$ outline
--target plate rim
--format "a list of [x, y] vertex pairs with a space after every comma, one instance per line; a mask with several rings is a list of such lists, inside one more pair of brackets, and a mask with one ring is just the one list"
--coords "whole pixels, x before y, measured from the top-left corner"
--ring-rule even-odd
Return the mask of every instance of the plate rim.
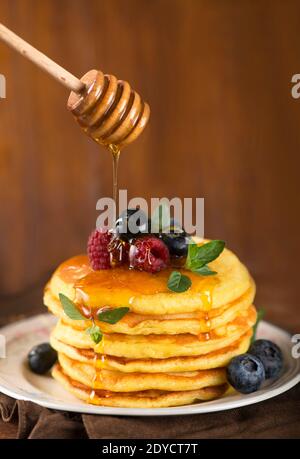
[[[128, 416], [167, 416], [211, 413], [225, 411], [258, 403], [277, 396], [289, 390], [300, 382], [300, 359], [295, 359], [295, 367], [292, 371], [292, 377], [281, 385], [267, 391], [263, 391], [260, 395], [260, 391], [249, 394], [235, 400], [226, 400], [226, 398], [220, 399], [220, 404], [209, 404], [216, 401], [210, 401], [197, 403], [190, 405], [160, 408], [133, 408], [111, 407], [98, 406], [85, 403], [81, 401], [67, 402], [65, 403], [50, 396], [43, 398], [39, 398], [28, 393], [17, 388], [12, 389], [7, 386], [7, 383], [0, 372], [0, 392], [15, 399], [32, 402], [46, 408], [64, 411], [75, 412], [85, 414]], [[0, 328], [0, 334], [7, 335], [11, 334], [17, 327], [22, 325], [33, 326], [35, 322], [43, 320], [51, 320], [55, 323], [55, 317], [48, 313], [44, 313], [28, 317]], [[270, 328], [289, 339], [292, 334], [278, 326], [266, 321], [262, 321], [260, 325]], [[44, 392], [40, 390], [41, 394]]]

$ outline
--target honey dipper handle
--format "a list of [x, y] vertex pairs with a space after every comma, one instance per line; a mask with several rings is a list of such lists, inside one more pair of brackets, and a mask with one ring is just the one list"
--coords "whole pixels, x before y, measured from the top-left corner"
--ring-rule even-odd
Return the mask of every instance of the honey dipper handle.
[[14, 33], [2, 24], [0, 22], [0, 39], [30, 60], [57, 80], [61, 82], [65, 86], [76, 93], [80, 93], [86, 86], [77, 78], [69, 72], [60, 66], [44, 54], [32, 46]]

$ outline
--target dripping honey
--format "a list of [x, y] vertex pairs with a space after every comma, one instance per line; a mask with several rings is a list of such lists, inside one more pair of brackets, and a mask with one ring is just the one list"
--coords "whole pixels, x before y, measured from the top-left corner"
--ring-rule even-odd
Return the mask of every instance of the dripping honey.
[[[94, 398], [95, 394], [95, 390], [97, 387], [98, 383], [102, 384], [102, 367], [105, 362], [104, 343], [105, 337], [103, 334], [101, 341], [98, 346], [99, 356], [96, 352], [93, 359], [94, 373], [94, 377], [92, 385], [93, 388], [90, 394], [90, 399]], [[117, 145], [111, 144], [108, 147], [112, 155], [113, 171], [113, 198], [115, 205], [116, 212], [118, 212], [118, 170], [120, 154], [120, 149]], [[93, 321], [95, 320], [95, 316], [90, 308], [90, 315]], [[114, 252], [115, 251], [111, 250], [112, 262], [114, 262], [113, 257]], [[97, 364], [98, 358], [100, 356], [100, 369]], [[97, 316], [98, 311], [96, 311], [96, 318]]]
[[113, 198], [115, 203], [116, 213], [118, 209], [118, 169], [120, 154], [121, 150], [120, 149], [117, 145], [111, 144], [108, 147], [112, 155], [113, 169]]

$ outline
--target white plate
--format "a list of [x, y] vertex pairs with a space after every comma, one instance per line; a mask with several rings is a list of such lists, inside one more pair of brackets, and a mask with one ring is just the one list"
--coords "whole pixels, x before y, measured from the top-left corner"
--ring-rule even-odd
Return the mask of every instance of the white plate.
[[107, 415], [139, 415], [143, 416], [164, 415], [173, 415], [222, 411], [256, 403], [271, 398], [284, 392], [296, 385], [300, 380], [300, 359], [293, 358], [291, 354], [291, 336], [285, 331], [266, 322], [261, 322], [258, 331], [258, 337], [272, 340], [280, 346], [284, 355], [285, 364], [280, 378], [274, 381], [270, 380], [266, 382], [261, 390], [249, 395], [235, 394], [212, 401], [177, 407], [144, 409], [138, 408], [121, 408], [94, 406], [80, 401], [70, 394], [48, 375], [44, 376], [35, 375], [27, 368], [26, 357], [29, 350], [35, 345], [49, 340], [49, 333], [55, 322], [55, 318], [48, 314], [43, 314], [13, 324], [0, 329], [0, 333], [6, 337], [7, 349], [7, 358], [0, 360], [0, 391], [17, 399], [31, 401], [48, 408], [84, 413]]

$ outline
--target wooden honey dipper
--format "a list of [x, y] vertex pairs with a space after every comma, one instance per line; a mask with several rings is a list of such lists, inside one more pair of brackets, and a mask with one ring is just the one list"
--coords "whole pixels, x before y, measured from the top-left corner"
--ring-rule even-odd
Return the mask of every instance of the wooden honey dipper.
[[72, 112], [80, 125], [89, 136], [98, 143], [113, 149], [115, 147], [119, 150], [133, 141], [141, 134], [150, 116], [150, 109], [148, 104], [142, 101], [139, 95], [133, 90], [127, 82], [118, 79], [112, 75], [108, 75], [96, 70], [90, 70], [80, 80], [0, 23], [0, 39], [23, 55], [71, 90], [67, 105], [68, 109]]

